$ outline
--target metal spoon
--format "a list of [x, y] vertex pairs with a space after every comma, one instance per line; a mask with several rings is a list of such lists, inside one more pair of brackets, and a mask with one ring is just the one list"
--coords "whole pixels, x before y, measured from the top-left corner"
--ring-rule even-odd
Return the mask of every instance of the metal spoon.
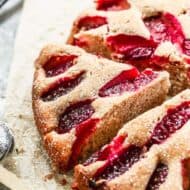
[[5, 158], [8, 154], [9, 153], [12, 151], [14, 144], [14, 140], [12, 135], [6, 123], [0, 121], [0, 161]]
[[[13, 149], [14, 143], [14, 139], [9, 129], [7, 124], [3, 122], [0, 121], [0, 161], [2, 161]], [[9, 171], [1, 165], [0, 166], [0, 184], [2, 184], [8, 188], [8, 189], [13, 190], [24, 190], [29, 189], [23, 182], [23, 181], [16, 176], [16, 175]]]

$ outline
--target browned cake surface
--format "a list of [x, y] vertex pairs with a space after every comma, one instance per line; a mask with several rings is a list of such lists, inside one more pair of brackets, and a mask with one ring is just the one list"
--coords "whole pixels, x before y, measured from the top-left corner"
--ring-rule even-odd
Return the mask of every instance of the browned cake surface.
[[99, 151], [89, 158], [84, 165], [78, 165], [75, 169], [75, 182], [72, 188], [79, 190], [97, 189], [122, 190], [181, 190], [179, 189], [188, 190], [190, 186], [189, 180], [190, 146], [189, 142], [190, 130], [190, 90], [186, 90], [160, 106], [153, 109], [139, 116], [135, 119], [127, 123], [118, 133], [111, 143], [105, 146]]
[[36, 124], [42, 136], [44, 145], [51, 159], [54, 166], [60, 171], [71, 168], [79, 160], [84, 158], [91, 153], [110, 140], [117, 132], [120, 127], [126, 122], [148, 109], [161, 103], [166, 97], [169, 87], [169, 77], [167, 72], [154, 72], [151, 70], [147, 70], [140, 72], [134, 67], [127, 64], [122, 64], [118, 63], [92, 55], [85, 53], [81, 48], [65, 45], [49, 45], [43, 49], [36, 62], [36, 68], [33, 86], [33, 107]]
[[173, 95], [189, 87], [190, 87], [190, 79], [189, 75], [190, 65], [189, 56], [190, 32], [189, 25], [190, 19], [189, 12], [190, 4], [188, 0], [177, 0], [174, 4], [172, 0], [160, 0], [156, 1], [150, 0], [141, 0], [143, 1], [133, 0], [127, 2], [131, 6], [127, 6], [125, 0], [115, 1], [110, 1], [110, 4], [102, 3], [105, 2], [101, 0], [97, 1], [97, 10], [94, 8], [84, 11], [74, 22], [73, 29], [69, 38], [68, 43], [77, 45], [85, 49], [89, 52], [96, 54], [122, 62], [130, 63], [136, 66], [140, 69], [151, 67], [157, 70], [161, 69], [166, 70], [170, 73], [170, 78], [172, 85], [170, 92], [171, 95]]

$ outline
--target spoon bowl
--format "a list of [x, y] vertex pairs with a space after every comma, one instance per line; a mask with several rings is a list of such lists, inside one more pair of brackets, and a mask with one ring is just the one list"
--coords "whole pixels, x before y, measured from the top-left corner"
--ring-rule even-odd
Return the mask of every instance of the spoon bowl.
[[12, 135], [9, 129], [7, 124], [3, 122], [0, 122], [0, 161], [4, 159], [8, 154], [9, 153], [12, 151], [14, 144], [14, 140]]

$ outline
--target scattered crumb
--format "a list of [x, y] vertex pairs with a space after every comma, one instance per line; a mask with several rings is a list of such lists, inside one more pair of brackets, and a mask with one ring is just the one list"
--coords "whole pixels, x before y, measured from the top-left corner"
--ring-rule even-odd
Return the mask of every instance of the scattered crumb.
[[61, 182], [60, 180], [60, 184], [64, 186], [65, 185], [67, 184], [67, 180], [65, 178], [62, 178]]
[[23, 117], [20, 113], [18, 117], [21, 119], [23, 118]]
[[46, 181], [51, 180], [54, 176], [54, 174], [46, 174], [48, 175], [44, 176], [43, 180]]
[[22, 148], [18, 149], [17, 147], [15, 150], [17, 154], [22, 154], [26, 151]]

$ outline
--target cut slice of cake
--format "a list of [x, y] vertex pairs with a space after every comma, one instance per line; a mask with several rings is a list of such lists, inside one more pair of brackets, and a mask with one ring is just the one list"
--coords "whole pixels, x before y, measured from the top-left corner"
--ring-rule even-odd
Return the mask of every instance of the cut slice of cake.
[[121, 129], [111, 143], [105, 146], [99, 151], [95, 153], [82, 165], [75, 166], [75, 181], [72, 188], [79, 190], [97, 189], [116, 190], [156, 190], [188, 190], [190, 187], [190, 172], [189, 168], [190, 164], [190, 145], [189, 141], [190, 131], [190, 90], [186, 90], [181, 93], [160, 106], [148, 111], [129, 122]]
[[77, 47], [64, 45], [63, 46], [55, 45], [51, 45], [44, 48], [36, 62], [36, 68], [33, 86], [33, 107], [36, 124], [42, 136], [45, 147], [55, 167], [61, 171], [72, 168], [73, 164], [86, 157], [91, 153], [99, 148], [113, 138], [123, 123], [130, 120], [139, 114], [152, 107], [162, 102], [166, 97], [169, 87], [169, 74], [166, 72], [155, 72], [149, 69], [139, 72], [135, 67], [126, 64], [116, 63], [112, 61], [89, 54]]
[[[188, 0], [179, 1], [179, 0], [174, 3], [170, 0], [159, 0], [158, 4], [150, 0], [137, 1], [131, 0], [127, 9], [114, 11], [109, 11], [109, 6], [116, 10], [116, 1], [97, 1], [97, 5], [98, 10], [92, 8], [85, 11], [78, 17], [74, 23], [71, 35], [69, 38], [68, 43], [84, 48], [86, 51], [106, 57], [121, 62], [125, 62], [134, 65], [141, 70], [151, 67], [155, 70], [165, 70], [169, 72], [172, 85], [170, 94], [173, 95], [185, 89], [190, 87], [190, 31], [189, 26], [190, 20], [190, 16], [189, 12], [190, 4]], [[98, 7], [107, 7], [105, 10]]]

